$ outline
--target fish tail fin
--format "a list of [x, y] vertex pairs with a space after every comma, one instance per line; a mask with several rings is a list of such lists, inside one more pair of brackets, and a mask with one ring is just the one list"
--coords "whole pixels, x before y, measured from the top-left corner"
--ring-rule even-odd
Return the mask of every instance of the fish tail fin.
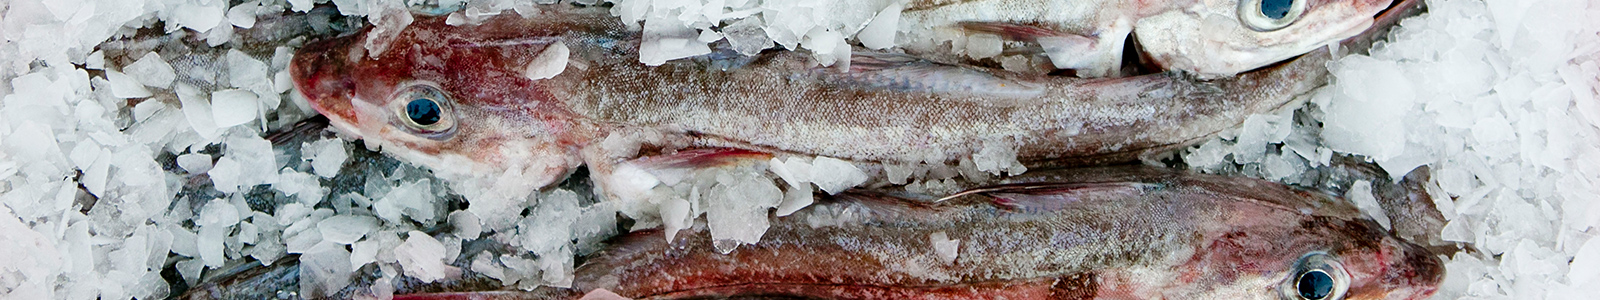
[[1425, 165], [1410, 170], [1406, 175], [1399, 177], [1392, 176], [1379, 165], [1366, 161], [1365, 157], [1353, 156], [1341, 156], [1335, 158], [1325, 175], [1325, 187], [1333, 189], [1349, 200], [1349, 187], [1356, 181], [1370, 181], [1372, 195], [1390, 222], [1390, 233], [1415, 243], [1430, 246], [1444, 246], [1450, 244], [1440, 239], [1439, 233], [1447, 222], [1435, 203], [1435, 196], [1449, 197], [1440, 193], [1437, 186], [1431, 179], [1431, 170]]

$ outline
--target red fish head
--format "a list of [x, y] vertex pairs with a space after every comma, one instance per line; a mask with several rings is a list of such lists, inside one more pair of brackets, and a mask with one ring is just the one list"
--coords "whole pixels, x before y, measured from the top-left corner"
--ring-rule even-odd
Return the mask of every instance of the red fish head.
[[[1434, 293], [1444, 274], [1443, 262], [1427, 249], [1394, 237], [1375, 222], [1361, 217], [1354, 211], [1319, 211], [1315, 213], [1241, 203], [1236, 208], [1239, 214], [1226, 217], [1224, 222], [1201, 233], [1202, 246], [1181, 265], [1180, 281], [1211, 288], [1192, 296], [1219, 299], [1243, 299], [1271, 295], [1278, 299], [1426, 299]], [[1287, 219], [1300, 221], [1288, 223], [1273, 221]]]
[[429, 167], [441, 175], [498, 178], [513, 174], [517, 180], [499, 180], [507, 184], [526, 185], [516, 190], [533, 190], [563, 178], [579, 161], [569, 130], [571, 117], [527, 74], [530, 66], [544, 51], [561, 42], [557, 37], [484, 26], [450, 26], [438, 18], [421, 18], [397, 31], [369, 28], [357, 34], [313, 42], [300, 49], [292, 61], [291, 71], [296, 87], [315, 109], [326, 116], [336, 128], [403, 160]]

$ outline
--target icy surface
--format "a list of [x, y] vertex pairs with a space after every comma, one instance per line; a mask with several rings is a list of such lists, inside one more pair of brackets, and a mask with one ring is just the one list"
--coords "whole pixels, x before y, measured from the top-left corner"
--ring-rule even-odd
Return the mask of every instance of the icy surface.
[[[350, 274], [369, 264], [385, 271], [366, 292], [382, 299], [403, 276], [442, 281], [461, 273], [442, 263], [460, 256], [465, 239], [490, 238], [518, 249], [517, 255], [479, 255], [464, 267], [517, 288], [570, 285], [574, 257], [615, 232], [618, 211], [644, 212], [633, 223], [639, 228], [667, 226], [669, 236], [704, 221], [725, 252], [760, 238], [767, 219], [805, 208], [816, 189], [830, 194], [863, 184], [872, 169], [829, 158], [788, 157], [750, 168], [685, 175], [676, 183], [651, 182], [638, 208], [597, 201], [582, 190], [517, 191], [462, 188], [339, 139], [309, 139], [276, 146], [261, 136], [306, 117], [310, 107], [291, 96], [286, 60], [300, 42], [280, 42], [265, 48], [237, 47], [281, 11], [305, 12], [321, 2], [380, 26], [362, 46], [370, 53], [386, 52], [387, 40], [411, 22], [405, 4], [460, 5], [458, 22], [506, 12], [534, 16], [538, 7], [527, 1], [272, 0], [235, 2], [211, 0], [95, 1], [20, 0], [7, 3], [0, 21], [0, 232], [0, 255], [31, 259], [0, 261], [0, 299], [161, 299], [174, 292], [161, 273], [170, 268], [189, 286], [235, 262], [268, 264], [299, 253], [301, 295], [326, 296], [352, 283]], [[1596, 196], [1600, 71], [1599, 6], [1580, 0], [1442, 0], [1429, 2], [1430, 14], [1407, 21], [1389, 42], [1364, 55], [1347, 56], [1332, 64], [1334, 85], [1307, 96], [1307, 107], [1249, 118], [1239, 127], [1187, 151], [1181, 158], [1195, 169], [1295, 182], [1339, 152], [1369, 156], [1395, 177], [1423, 164], [1432, 168], [1438, 206], [1449, 220], [1439, 236], [1477, 250], [1452, 256], [1439, 298], [1515, 299], [1591, 297], [1586, 289], [1600, 283], [1600, 243], [1592, 238], [1600, 219]], [[615, 1], [612, 13], [646, 32], [647, 63], [703, 54], [722, 41], [745, 55], [776, 47], [810, 51], [822, 65], [845, 63], [853, 44], [875, 49], [894, 44], [901, 1]], [[882, 167], [889, 180], [913, 190], [944, 191], [957, 187], [956, 180], [1022, 172], [1010, 144], [998, 139], [956, 167], [912, 163]], [[999, 53], [995, 38], [978, 34], [959, 46], [971, 56], [992, 56], [1007, 69], [1026, 70], [1038, 61]], [[933, 255], [947, 263], [959, 259], [959, 240], [929, 235]], [[471, 198], [470, 211], [447, 211], [457, 194], [517, 196]], [[188, 41], [166, 45], [138, 32], [166, 32]], [[1348, 195], [1376, 218], [1369, 192]], [[542, 64], [529, 75], [542, 78], [558, 64]], [[101, 43], [113, 38], [143, 41], [122, 46]]]
[[[1448, 223], [1437, 234], [1443, 239], [1476, 251], [1458, 253], [1447, 262], [1448, 274], [1436, 298], [1511, 299], [1567, 299], [1593, 297], [1584, 291], [1593, 285], [1592, 255], [1596, 225], [1600, 225], [1600, 206], [1594, 201], [1600, 176], [1600, 98], [1600, 20], [1600, 8], [1591, 1], [1501, 1], [1441, 0], [1427, 2], [1428, 14], [1403, 21], [1386, 42], [1378, 44], [1366, 55], [1347, 55], [1330, 64], [1333, 84], [1304, 97], [1309, 104], [1296, 110], [1249, 117], [1244, 125], [1183, 154], [1190, 166], [1206, 171], [1254, 176], [1291, 183], [1302, 183], [1314, 176], [1306, 170], [1327, 164], [1334, 153], [1358, 154], [1373, 160], [1395, 180], [1421, 165], [1431, 170], [1430, 195]], [[1386, 227], [1390, 224], [1372, 194], [1377, 182], [1360, 181], [1344, 196]]]

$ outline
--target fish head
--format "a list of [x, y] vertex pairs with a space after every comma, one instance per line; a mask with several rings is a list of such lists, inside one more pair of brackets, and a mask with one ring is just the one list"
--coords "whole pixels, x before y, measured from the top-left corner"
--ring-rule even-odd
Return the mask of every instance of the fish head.
[[571, 118], [536, 81], [526, 75], [531, 63], [560, 40], [551, 36], [511, 34], [511, 29], [448, 25], [439, 17], [422, 17], [400, 29], [368, 28], [356, 34], [317, 41], [300, 48], [291, 63], [291, 75], [299, 93], [339, 131], [404, 161], [425, 166], [444, 178], [514, 175], [518, 180], [504, 180], [536, 189], [560, 180], [580, 163], [571, 134]]
[[[1181, 296], [1203, 299], [1426, 299], [1434, 293], [1444, 274], [1443, 262], [1428, 249], [1395, 237], [1372, 220], [1361, 217], [1359, 211], [1340, 209], [1302, 209], [1260, 204], [1238, 202], [1222, 223], [1204, 230], [1200, 248], [1181, 265], [1180, 282], [1187, 282], [1194, 289], [1176, 288]], [[1319, 195], [1298, 194], [1307, 198], [1337, 199]], [[1329, 205], [1333, 201], [1317, 201]]]
[[1203, 78], [1230, 76], [1288, 59], [1360, 34], [1374, 24], [1375, 16], [1390, 6], [1391, 0], [1197, 0], [1186, 6], [1167, 10], [1155, 15], [1139, 19], [1133, 27], [1137, 45], [1150, 60], [1165, 69], [1188, 70]]

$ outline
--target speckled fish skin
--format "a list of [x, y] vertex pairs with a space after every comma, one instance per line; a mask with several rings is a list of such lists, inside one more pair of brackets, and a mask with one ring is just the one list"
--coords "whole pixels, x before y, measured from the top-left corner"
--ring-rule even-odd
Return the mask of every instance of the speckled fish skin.
[[[784, 218], [776, 218], [760, 242], [743, 246], [726, 255], [717, 253], [706, 231], [682, 233], [670, 243], [653, 230], [622, 237], [578, 267], [569, 297], [602, 288], [628, 298], [658, 299], [766, 297], [824, 299], [1281, 299], [1283, 284], [1294, 279], [1294, 265], [1309, 253], [1326, 253], [1338, 263], [1328, 271], [1349, 273], [1349, 287], [1344, 299], [1426, 299], [1443, 278], [1443, 263], [1426, 249], [1394, 237], [1340, 199], [1256, 179], [1204, 175], [1147, 167], [1117, 167], [1040, 173], [1016, 180], [1029, 183], [987, 189], [970, 197], [926, 206], [911, 206], [904, 200], [878, 195], [847, 193]], [[563, 298], [559, 289], [545, 289], [533, 292], [467, 292], [402, 295], [396, 299], [532, 299]], [[930, 237], [935, 232], [959, 241], [954, 261], [947, 263], [937, 254]]]
[[[865, 163], [953, 163], [982, 149], [986, 140], [1015, 144], [1019, 161], [1029, 165], [1092, 165], [1136, 160], [1140, 155], [1186, 146], [1237, 124], [1245, 116], [1282, 107], [1295, 97], [1325, 83], [1327, 51], [1317, 51], [1292, 61], [1226, 79], [1202, 81], [1172, 72], [1106, 80], [1022, 75], [997, 70], [937, 64], [905, 56], [858, 53], [848, 74], [831, 67], [816, 67], [807, 54], [772, 50], [752, 58], [713, 54], [650, 67], [638, 63], [638, 37], [602, 9], [557, 5], [530, 19], [502, 15], [475, 26], [448, 26], [443, 18], [421, 17], [399, 34], [385, 52], [373, 56], [365, 52], [366, 33], [312, 43], [301, 49], [291, 68], [300, 92], [336, 126], [346, 133], [383, 146], [386, 153], [448, 173], [497, 174], [513, 169], [537, 183], [552, 183], [582, 163], [594, 164], [599, 142], [615, 132], [649, 132], [664, 135], [662, 148], [727, 147], [775, 153], [829, 156]], [[457, 122], [452, 135], [443, 138], [415, 135], [401, 127], [395, 110], [403, 101], [391, 101], [399, 87], [414, 82], [432, 82], [452, 98]], [[531, 80], [521, 74], [546, 47], [558, 42], [571, 50], [571, 61], [562, 73], [549, 79]]]
[[[1359, 34], [1374, 24], [1375, 15], [1390, 5], [1391, 0], [1303, 0], [1304, 13], [1291, 23], [1271, 30], [1251, 29], [1241, 18], [1241, 10], [1258, 8], [1261, 1], [1218, 0], [914, 0], [905, 4], [897, 40], [908, 51], [917, 55], [950, 57], [965, 51], [966, 36], [982, 33], [999, 33], [1001, 37], [1026, 42], [1035, 47], [1051, 47], [1035, 39], [1065, 37], [1071, 51], [1050, 54], [1055, 67], [1078, 70], [1080, 77], [1118, 77], [1125, 47], [1133, 47], [1164, 70], [1180, 71], [1208, 78], [1231, 76], [1290, 58]], [[994, 28], [1020, 25], [1020, 30], [987, 31], [979, 28]]]

